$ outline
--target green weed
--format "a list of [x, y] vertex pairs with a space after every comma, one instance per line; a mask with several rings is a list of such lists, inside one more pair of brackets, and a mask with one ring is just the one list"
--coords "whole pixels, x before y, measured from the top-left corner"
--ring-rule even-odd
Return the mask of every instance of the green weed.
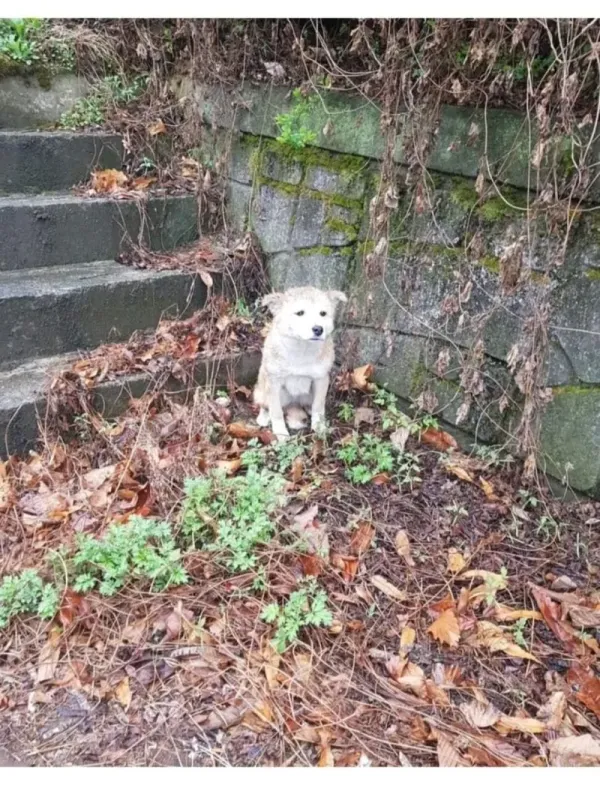
[[320, 588], [313, 577], [304, 581], [301, 587], [292, 593], [286, 603], [280, 606], [275, 603], [270, 604], [263, 610], [261, 618], [268, 623], [276, 624], [277, 628], [273, 644], [277, 651], [281, 653], [290, 645], [296, 641], [301, 629], [306, 626], [330, 626], [333, 621], [333, 617], [327, 606], [328, 601], [326, 592]]
[[306, 128], [303, 124], [311, 108], [318, 99], [314, 95], [307, 99], [298, 88], [293, 91], [293, 103], [289, 112], [277, 115], [275, 121], [279, 130], [277, 141], [283, 144], [299, 149], [315, 142], [317, 137], [314, 132]]
[[133, 516], [126, 525], [112, 525], [101, 540], [84, 534], [78, 537], [78, 550], [71, 559], [75, 575], [73, 585], [75, 591], [84, 592], [98, 588], [101, 595], [112, 596], [132, 578], [150, 580], [154, 589], [161, 590], [186, 583], [189, 579], [181, 562], [181, 553], [177, 547], [169, 523]]
[[58, 610], [60, 596], [57, 588], [49, 583], [45, 583], [36, 571], [32, 569], [25, 569], [18, 575], [5, 577], [0, 585], [0, 628], [6, 627], [13, 617], [23, 613], [35, 613], [42, 619], [52, 619]]
[[142, 74], [129, 81], [125, 81], [119, 76], [114, 75], [106, 77], [96, 85], [90, 95], [79, 100], [72, 109], [62, 115], [58, 124], [63, 128], [74, 130], [91, 126], [101, 126], [105, 121], [108, 109], [112, 106], [124, 106], [140, 98], [146, 89], [148, 77]]
[[226, 566], [233, 572], [249, 571], [257, 565], [256, 548], [267, 543], [274, 537], [275, 527], [273, 517], [276, 510], [285, 500], [283, 492], [285, 480], [282, 476], [267, 469], [250, 466], [246, 475], [229, 478], [217, 473], [195, 479], [186, 479], [182, 523], [182, 534], [191, 546], [200, 546], [224, 553]]
[[338, 449], [335, 456], [345, 464], [345, 474], [347, 479], [354, 484], [369, 484], [378, 474], [386, 473], [396, 478], [399, 484], [411, 485], [419, 481], [420, 468], [416, 457], [409, 452], [399, 451], [390, 443], [370, 434], [360, 435], [356, 433]]
[[338, 418], [342, 421], [347, 423], [353, 420], [355, 415], [355, 408], [352, 404], [348, 402], [343, 402], [340, 406], [338, 410]]

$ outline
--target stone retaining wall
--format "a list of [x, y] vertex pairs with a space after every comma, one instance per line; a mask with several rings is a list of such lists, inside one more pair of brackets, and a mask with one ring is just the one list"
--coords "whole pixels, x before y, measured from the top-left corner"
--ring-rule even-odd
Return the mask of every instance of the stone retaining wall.
[[[481, 111], [454, 107], [445, 108], [427, 164], [430, 175], [425, 200], [416, 207], [414, 190], [405, 188], [402, 132], [396, 146], [399, 200], [393, 216], [385, 271], [365, 276], [365, 256], [373, 249], [368, 237], [369, 205], [375, 190], [383, 147], [378, 107], [362, 98], [331, 95], [312, 107], [303, 123], [316, 134], [315, 144], [298, 150], [277, 142], [276, 114], [289, 110], [290, 100], [285, 90], [251, 87], [234, 92], [183, 83], [178, 88], [200, 108], [206, 128], [198, 153], [209, 166], [225, 153], [229, 158], [229, 213], [235, 229], [251, 226], [263, 245], [275, 290], [305, 283], [359, 292], [346, 314], [341, 347], [345, 363], [375, 362], [378, 378], [408, 402], [426, 391], [436, 396], [442, 418], [476, 440], [506, 445], [516, 428], [522, 399], [505, 363], [543, 291], [549, 302], [548, 354], [544, 383], [554, 393], [542, 419], [539, 465], [559, 479], [566, 475], [574, 489], [600, 496], [600, 219], [594, 211], [576, 211], [565, 263], [548, 276], [546, 260], [561, 240], [547, 216], [526, 224], [528, 186], [534, 183], [528, 163], [537, 135], [523, 114], [500, 110]], [[471, 355], [481, 356], [482, 378], [464, 422], [465, 391], [459, 380]], [[514, 283], [501, 255], [520, 236], [528, 238], [525, 268]], [[485, 149], [493, 178], [500, 187], [481, 202], [475, 190], [475, 179]], [[548, 155], [568, 166], [568, 139]], [[465, 252], [466, 241], [479, 238], [475, 251]]]

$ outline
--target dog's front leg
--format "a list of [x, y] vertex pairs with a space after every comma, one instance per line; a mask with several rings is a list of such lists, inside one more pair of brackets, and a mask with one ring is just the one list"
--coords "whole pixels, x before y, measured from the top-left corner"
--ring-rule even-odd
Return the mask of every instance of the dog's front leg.
[[269, 401], [268, 405], [270, 418], [273, 431], [279, 441], [283, 441], [290, 437], [285, 421], [281, 398], [283, 381], [279, 379], [275, 379], [271, 381], [269, 393]]
[[313, 390], [314, 392], [312, 404], [311, 419], [311, 427], [313, 431], [318, 431], [325, 426], [325, 407], [326, 397], [329, 385], [329, 376], [313, 380]]

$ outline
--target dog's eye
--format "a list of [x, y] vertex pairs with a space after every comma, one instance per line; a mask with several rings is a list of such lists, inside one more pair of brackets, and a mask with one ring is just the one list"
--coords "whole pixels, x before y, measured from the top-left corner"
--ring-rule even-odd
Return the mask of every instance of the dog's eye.
[[296, 312], [296, 316], [302, 317], [305, 313], [305, 311], [303, 310], [299, 310], [301, 311]]
[[327, 315], [326, 311], [321, 311], [320, 314], [320, 316], [325, 317]]

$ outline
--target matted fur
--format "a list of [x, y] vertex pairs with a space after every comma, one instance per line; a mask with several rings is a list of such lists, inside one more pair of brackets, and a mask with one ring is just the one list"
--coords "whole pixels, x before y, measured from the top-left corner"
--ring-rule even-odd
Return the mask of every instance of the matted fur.
[[263, 304], [270, 308], [274, 318], [264, 344], [262, 361], [253, 400], [261, 407], [257, 420], [262, 427], [270, 423], [279, 440], [289, 437], [284, 412], [287, 417], [287, 425], [293, 429], [300, 428], [306, 418], [305, 407], [310, 410], [312, 429], [318, 429], [325, 421], [325, 401], [335, 355], [332, 335], [337, 304], [348, 300], [342, 291], [325, 291], [312, 287], [289, 288], [285, 293], [274, 293], [263, 297]]

